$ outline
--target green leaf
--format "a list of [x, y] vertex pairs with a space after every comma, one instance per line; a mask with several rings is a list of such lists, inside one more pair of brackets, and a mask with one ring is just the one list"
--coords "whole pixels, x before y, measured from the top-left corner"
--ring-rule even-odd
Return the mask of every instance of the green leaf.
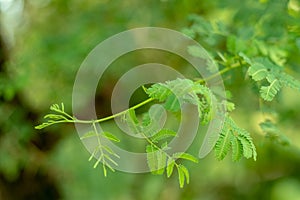
[[243, 154], [243, 146], [239, 139], [237, 137], [233, 137], [232, 135], [231, 145], [232, 147], [232, 160], [234, 161], [238, 161], [242, 158]]
[[213, 105], [213, 101], [215, 101], [215, 97], [209, 88], [198, 83], [194, 85], [194, 90], [193, 90], [198, 96], [199, 97], [197, 105], [198, 107], [199, 116], [203, 125], [207, 124], [212, 118], [214, 114], [215, 110], [215, 108]]
[[86, 133], [81, 137], [80, 138], [81, 140], [84, 139], [97, 136], [97, 134], [95, 132], [91, 131]]
[[255, 161], [257, 156], [255, 145], [254, 145], [249, 133], [243, 129], [239, 128], [232, 119], [228, 116], [226, 116], [225, 119], [224, 124], [219, 137], [215, 145], [215, 151], [216, 157], [218, 160], [222, 160], [227, 154], [230, 148], [232, 148], [232, 160], [234, 161], [238, 161], [242, 155], [243, 157], [248, 158], [254, 157], [253, 158]]
[[198, 163], [198, 159], [192, 155], [184, 152], [177, 152], [179, 153], [175, 153], [171, 156], [175, 159], [180, 159], [178, 158], [188, 160], [195, 163]]
[[107, 177], [107, 170], [105, 165], [102, 165], [103, 171], [104, 176]]
[[280, 75], [281, 80], [280, 78], [282, 84], [293, 89], [300, 90], [300, 81], [299, 81], [295, 79], [291, 76], [285, 73], [284, 73]]
[[48, 114], [44, 116], [45, 120], [47, 118], [55, 120], [59, 120], [64, 119], [62, 120], [67, 120], [67, 118], [66, 117], [62, 115], [52, 114]]
[[151, 138], [152, 140], [152, 141], [156, 142], [166, 139], [170, 137], [175, 137], [177, 133], [175, 131], [167, 129], [163, 129], [161, 130]]
[[231, 146], [231, 142], [230, 140], [231, 136], [231, 132], [228, 128], [227, 131], [225, 128], [225, 131], [222, 131], [219, 137], [219, 138], [216, 143], [215, 148], [215, 154], [217, 159], [219, 160], [223, 160], [227, 154]]
[[98, 158], [95, 164], [94, 164], [93, 168], [96, 168], [101, 161], [102, 158], [100, 156], [99, 160]]
[[234, 109], [235, 111], [235, 104], [231, 102], [227, 101], [225, 101], [226, 110], [229, 112], [233, 111]]
[[112, 141], [116, 142], [120, 142], [120, 139], [119, 139], [114, 135], [108, 132], [103, 132], [104, 137]]
[[265, 100], [268, 101], [272, 101], [273, 99], [281, 88], [282, 87], [280, 83], [277, 79], [274, 79], [269, 86], [262, 86], [260, 90], [261, 97]]
[[185, 172], [183, 171], [181, 166], [183, 165], [178, 165], [177, 168], [178, 176], [179, 180], [180, 188], [183, 188], [185, 180]]
[[189, 184], [190, 178], [188, 169], [183, 165], [178, 166], [182, 169], [180, 170], [183, 171], [185, 178], [187, 184]]
[[242, 145], [243, 149], [243, 153], [244, 157], [249, 158], [251, 158], [253, 155], [252, 146], [250, 142], [245, 138], [241, 136], [238, 137], [238, 138]]
[[290, 88], [300, 90], [300, 82], [296, 80], [292, 77], [284, 72], [282, 67], [278, 66], [273, 63], [268, 59], [264, 58], [256, 58], [252, 64], [250, 66], [248, 70], [248, 74], [251, 76], [254, 81], [260, 81], [266, 79], [269, 83], [269, 85], [265, 85], [261, 86], [260, 90], [260, 94], [263, 99], [267, 101], [272, 101], [277, 94], [283, 86], [290, 87]]
[[256, 63], [252, 65], [251, 65], [248, 70], [248, 73], [254, 81], [258, 81], [262, 80], [266, 78], [268, 74], [269, 73], [267, 68], [264, 68], [266, 67], [262, 64], [260, 63]]
[[244, 157], [249, 158], [253, 157], [254, 161], [256, 161], [257, 154], [256, 152], [256, 148], [251, 137], [250, 138], [250, 134], [246, 131], [242, 129], [239, 130], [238, 138], [241, 142], [243, 147], [243, 153]]
[[174, 159], [170, 157], [167, 162], [167, 176], [168, 178], [172, 175], [175, 164], [175, 160]]

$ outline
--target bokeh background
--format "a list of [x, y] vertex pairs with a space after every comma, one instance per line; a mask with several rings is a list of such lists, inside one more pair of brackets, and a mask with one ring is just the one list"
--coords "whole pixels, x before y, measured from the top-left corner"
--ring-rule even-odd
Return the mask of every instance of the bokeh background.
[[[276, 31], [287, 22], [276, 11], [286, 9], [300, 20], [300, 2], [296, 0], [260, 0], [231, 0], [202, 1], [196, 0], [75, 0], [0, 0], [0, 136], [0, 200], [46, 199], [67, 199], [146, 200], [150, 199], [169, 200], [184, 199], [188, 200], [197, 199], [214, 200], [249, 199], [300, 200], [300, 114], [300, 93], [287, 89], [283, 90], [275, 103], [266, 105], [267, 109], [277, 110], [275, 112], [263, 112], [258, 96], [253, 90], [253, 85], [241, 71], [225, 78], [226, 88], [232, 92], [232, 101], [238, 106], [232, 115], [239, 125], [249, 130], [257, 147], [258, 155], [257, 161], [244, 159], [234, 164], [229, 157], [222, 161], [216, 161], [212, 153], [197, 164], [188, 164], [191, 171], [191, 183], [180, 190], [176, 175], [169, 178], [147, 174], [128, 174], [121, 172], [109, 173], [109, 177], [104, 177], [100, 167], [93, 170], [93, 162], [88, 162], [89, 154], [82, 144], [73, 125], [58, 125], [39, 131], [33, 128], [39, 123], [51, 104], [64, 102], [67, 110], [71, 112], [72, 88], [76, 73], [85, 57], [98, 43], [115, 34], [135, 27], [154, 26], [164, 27], [180, 31], [190, 25], [188, 15], [197, 14], [207, 19], [216, 21], [221, 20], [232, 27], [245, 26], [253, 27], [256, 22], [255, 12], [264, 12], [267, 6], [275, 10], [273, 15], [277, 17], [267, 29]], [[140, 64], [154, 61], [171, 66], [193, 78], [193, 70], [181, 59], [163, 52], [146, 50], [124, 56], [114, 62], [99, 85], [99, 90], [96, 97], [98, 117], [110, 116], [110, 96], [115, 83], [121, 75], [129, 69]], [[283, 136], [279, 139], [266, 138], [258, 126], [267, 116], [276, 121], [281, 134], [286, 136], [288, 142], [282, 142]], [[298, 36], [298, 47], [293, 49], [291, 74], [300, 80], [300, 30]], [[141, 102], [145, 96], [141, 92], [137, 91], [131, 103]], [[197, 153], [200, 142], [196, 139], [189, 151]], [[114, 122], [108, 122], [103, 125], [108, 129], [115, 130]], [[134, 151], [134, 142], [128, 144]], [[218, 46], [220, 52], [226, 46]]]

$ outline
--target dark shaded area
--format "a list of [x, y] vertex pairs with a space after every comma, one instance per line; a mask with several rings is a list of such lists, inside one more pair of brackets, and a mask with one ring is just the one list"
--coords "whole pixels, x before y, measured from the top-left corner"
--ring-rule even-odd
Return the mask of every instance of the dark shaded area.
[[1, 199], [10, 200], [49, 200], [60, 199], [60, 195], [57, 189], [57, 181], [53, 179], [52, 175], [42, 170], [34, 173], [26, 172], [25, 170], [21, 170], [19, 177], [15, 180], [11, 181], [6, 180], [1, 174], [0, 179], [0, 183], [1, 187], [0, 194]]
[[[44, 200], [52, 200], [60, 198], [60, 194], [58, 189], [56, 177], [55, 177], [50, 173], [50, 169], [44, 166], [43, 163], [35, 163], [41, 161], [36, 159], [32, 160], [26, 160], [24, 163], [24, 158], [17, 157], [15, 158], [16, 175], [12, 180], [1, 171], [0, 172], [0, 200], [35, 200], [39, 199]], [[33, 122], [38, 121], [38, 114], [34, 111], [29, 109], [20, 99], [20, 95], [17, 91], [11, 101], [5, 101], [0, 97], [2, 112], [6, 107], [9, 115], [10, 113], [9, 119], [4, 121], [0, 119], [0, 141], [8, 134], [12, 134], [13, 131], [17, 135], [22, 134], [20, 129], [13, 129], [9, 124], [10, 120], [19, 122], [28, 127], [30, 132], [28, 136], [16, 138], [17, 140], [19, 151], [30, 151], [27, 153], [38, 154], [44, 154], [44, 156], [51, 150], [60, 138], [58, 134], [53, 134], [46, 132], [39, 134], [34, 134], [32, 130], [34, 126]], [[8, 77], [5, 67], [6, 62], [8, 58], [8, 53], [3, 39], [0, 34], [0, 72], [2, 77]], [[36, 171], [32, 171], [31, 166], [37, 166]]]

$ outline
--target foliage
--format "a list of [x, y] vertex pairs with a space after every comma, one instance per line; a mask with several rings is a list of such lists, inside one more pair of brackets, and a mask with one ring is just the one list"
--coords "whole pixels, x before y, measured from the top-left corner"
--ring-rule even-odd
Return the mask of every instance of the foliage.
[[[126, 199], [130, 198], [143, 199], [164, 199], [173, 197], [179, 199], [269, 199], [299, 199], [299, 175], [299, 137], [297, 133], [299, 129], [299, 110], [297, 81], [293, 78], [292, 85], [285, 83], [285, 75], [299, 79], [300, 47], [299, 0], [264, 0], [256, 1], [222, 0], [201, 2], [197, 1], [135, 1], [85, 1], [71, 0], [67, 2], [54, 0], [37, 2], [31, 1], [13, 1], [25, 3], [25, 14], [22, 18], [21, 29], [16, 31], [16, 45], [10, 49], [10, 62], [6, 63], [7, 73], [0, 76], [0, 105], [1, 113], [0, 154], [1, 188], [3, 173], [11, 182], [4, 182], [4, 186], [13, 188], [9, 194], [13, 196], [19, 194], [16, 182], [22, 179], [23, 172], [30, 180], [39, 170], [56, 177], [66, 199], [82, 198], [95, 199]], [[128, 28], [144, 26], [160, 26], [177, 29], [190, 24], [184, 31], [204, 46], [210, 53], [218, 66], [226, 87], [232, 94], [230, 100], [236, 104], [236, 110], [230, 115], [238, 124], [250, 132], [259, 154], [255, 166], [251, 160], [233, 165], [229, 162], [218, 162], [208, 158], [196, 166], [183, 163], [190, 171], [192, 180], [190, 185], [179, 191], [173, 189], [173, 178], [163, 181], [161, 177], [146, 175], [128, 175], [121, 173], [111, 174], [109, 179], [101, 179], [102, 174], [87, 168], [93, 165], [82, 161], [86, 156], [78, 141], [68, 136], [70, 126], [60, 126], [55, 129], [42, 130], [42, 134], [34, 134], [32, 127], [52, 102], [65, 102], [66, 110], [70, 111], [70, 104], [72, 85], [78, 67], [88, 52], [99, 42], [105, 38]], [[99, 91], [106, 89], [97, 96], [102, 101], [97, 106], [99, 115], [104, 116], [109, 114], [108, 107], [110, 86], [118, 79], [118, 75], [127, 70], [126, 66], [136, 66], [147, 58], [154, 56], [147, 51], [145, 56], [135, 56], [127, 60], [121, 59], [115, 66], [113, 73], [109, 73]], [[139, 115], [137, 110], [137, 119], [146, 127], [143, 131], [150, 130], [147, 136], [161, 148], [163, 143], [175, 137], [172, 127], [159, 130], [154, 113], [150, 110], [144, 115]], [[249, 73], [258, 70], [255, 65], [266, 69], [268, 65], [272, 65], [274, 76], [257, 81]], [[179, 62], [171, 62], [164, 55], [160, 61], [184, 72], [189, 72], [186, 66]], [[105, 140], [104, 133], [99, 133], [97, 138], [91, 123], [91, 138]], [[117, 131], [109, 121], [106, 129], [115, 135]], [[190, 47], [189, 51], [193, 56], [201, 57], [195, 48]], [[144, 95], [134, 97], [135, 103], [143, 100]], [[189, 78], [194, 80], [199, 74], [187, 74]], [[50, 142], [53, 148], [39, 148]], [[190, 22], [185, 21], [188, 13], [197, 13], [189, 17]], [[268, 106], [268, 113], [257, 114]], [[36, 138], [41, 138], [41, 146], [36, 144]], [[215, 192], [207, 189], [208, 184]], [[227, 109], [233, 105], [227, 102]], [[286, 90], [287, 86], [296, 90]], [[236, 145], [241, 141], [235, 138]], [[113, 160], [118, 161], [117, 157], [112, 156]], [[48, 167], [40, 169], [37, 165]], [[163, 139], [154, 139], [162, 135]], [[52, 159], [48, 164], [49, 154]], [[149, 135], [158, 131], [154, 136]], [[145, 148], [150, 144], [146, 143]]]
[[232, 161], [236, 161], [240, 160], [242, 156], [249, 158], [253, 157], [254, 160], [256, 160], [257, 152], [256, 154], [256, 149], [251, 138], [249, 133], [246, 131], [238, 127], [232, 119], [228, 116], [226, 116], [223, 127], [218, 140], [216, 143], [215, 147], [215, 151], [216, 157], [218, 160], [222, 160], [227, 154], [231, 147], [232, 149]]
[[[226, 101], [218, 102], [216, 97], [213, 93], [205, 84], [206, 80], [200, 79], [193, 81], [189, 79], [178, 79], [162, 83], [157, 83], [148, 88], [143, 87], [149, 98], [140, 104], [111, 117], [85, 122], [60, 112], [63, 110], [52, 110], [64, 115], [46, 115], [50, 120], [36, 128], [43, 128], [49, 125], [62, 122], [89, 123], [93, 125], [94, 131], [85, 135], [89, 137], [93, 136], [97, 137], [98, 145], [90, 158], [101, 152], [95, 166], [102, 160], [104, 173], [106, 175], [106, 166], [113, 170], [110, 164], [118, 164], [103, 152], [117, 156], [110, 148], [102, 149], [101, 138], [107, 138], [114, 141], [120, 141], [113, 134], [105, 132], [98, 134], [95, 124], [120, 116], [127, 125], [132, 133], [136, 134], [145, 139], [146, 143], [145, 148], [149, 168], [152, 173], [162, 175], [166, 170], [167, 178], [172, 175], [174, 167], [177, 169], [179, 184], [182, 188], [185, 182], [189, 184], [189, 171], [183, 164], [178, 162], [177, 159], [185, 159], [197, 163], [197, 159], [190, 154], [179, 152], [169, 155], [169, 140], [176, 136], [176, 132], [170, 128], [161, 128], [159, 122], [165, 110], [175, 115], [179, 115], [183, 104], [187, 103], [196, 106], [201, 124], [205, 125], [214, 118], [219, 109], [225, 106], [229, 112], [235, 108], [234, 104]], [[266, 29], [270, 22], [267, 14], [261, 13], [260, 22], [256, 27], [232, 27], [221, 21], [215, 22], [209, 21], [197, 15], [190, 15], [191, 26], [182, 30], [185, 34], [199, 41], [212, 54], [214, 63], [208, 64], [208, 69], [213, 73], [212, 64], [217, 64], [221, 75], [239, 68], [242, 73], [251, 77], [259, 87], [259, 93], [261, 98], [266, 101], [272, 101], [283, 87], [289, 87], [296, 90], [300, 90], [300, 82], [285, 71], [284, 65], [289, 65], [288, 60], [291, 56], [287, 50], [279, 48], [278, 44], [292, 41], [296, 38], [294, 29], [285, 29], [279, 28], [276, 34], [270, 29]], [[250, 135], [247, 131], [237, 126], [231, 117], [226, 113], [224, 124], [214, 147], [215, 155], [218, 160], [223, 160], [231, 148], [232, 152], [232, 161], [238, 161], [243, 157], [257, 159], [256, 148]], [[143, 117], [141, 122], [134, 110], [145, 104], [156, 101], [163, 106], [153, 106]], [[270, 136], [278, 134], [269, 122], [263, 122], [260, 127]], [[190, 46], [188, 50], [191, 55], [198, 57], [203, 56], [197, 47]], [[299, 25], [292, 15], [286, 14], [290, 28]], [[272, 7], [272, 3], [267, 4]], [[274, 43], [274, 38], [278, 40]], [[221, 48], [225, 44], [226, 48]]]
[[[224, 106], [224, 102], [218, 102], [215, 96], [210, 89], [198, 81], [194, 82], [188, 79], [179, 79], [155, 84], [145, 90], [149, 97], [145, 102], [156, 100], [164, 106], [156, 105], [152, 106], [148, 113], [145, 114], [141, 123], [136, 115], [135, 110], [131, 108], [120, 113], [113, 115], [111, 119], [120, 116], [134, 134], [139, 135], [147, 141], [146, 149], [147, 155], [147, 160], [150, 171], [154, 174], [160, 175], [164, 173], [166, 168], [167, 178], [172, 175], [174, 166], [177, 169], [179, 184], [183, 188], [185, 181], [188, 185], [190, 179], [188, 169], [176, 160], [180, 159], [187, 160], [194, 162], [199, 162], [196, 158], [190, 154], [183, 152], [177, 152], [170, 155], [168, 152], [169, 148], [167, 139], [176, 137], [176, 132], [167, 128], [160, 129], [159, 123], [164, 110], [164, 108], [171, 113], [176, 114], [180, 113], [183, 104], [192, 104], [197, 106], [200, 122], [204, 125], [213, 119], [216, 107], [220, 107]], [[117, 137], [110, 133], [106, 132], [99, 133], [95, 123], [102, 122], [102, 119], [98, 120], [87, 121], [79, 120], [64, 112], [64, 105], [59, 106], [55, 104], [49, 108], [56, 114], [49, 114], [44, 117], [49, 121], [35, 127], [41, 129], [54, 124], [63, 122], [80, 123], [92, 123], [93, 131], [85, 134], [81, 139], [96, 137], [98, 143], [89, 160], [99, 154], [96, 162], [94, 168], [102, 161], [104, 174], [107, 175], [106, 167], [113, 171], [112, 164], [118, 166], [117, 162], [109, 156], [120, 157], [110, 148], [102, 144], [102, 138], [106, 138], [112, 141], [117, 142], [121, 141]], [[242, 156], [256, 160], [256, 149], [248, 132], [238, 127], [231, 118], [227, 116], [225, 120], [223, 129], [215, 146], [216, 158], [220, 160], [224, 159], [231, 145], [233, 152], [233, 161], [239, 160]], [[140, 105], [144, 105], [142, 102]], [[138, 108], [136, 105], [134, 108]]]

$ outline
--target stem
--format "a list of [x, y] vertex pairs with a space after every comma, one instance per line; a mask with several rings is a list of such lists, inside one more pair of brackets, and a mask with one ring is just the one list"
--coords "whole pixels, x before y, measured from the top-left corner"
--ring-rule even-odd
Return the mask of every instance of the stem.
[[[70, 120], [55, 122], [58, 123], [64, 123], [62, 122], [69, 123], [83, 123], [88, 124], [93, 123], [98, 123], [110, 120], [123, 115], [127, 113], [130, 110], [128, 109], [132, 109], [134, 110], [144, 105], [149, 103], [155, 99], [151, 98], [148, 98], [142, 102], [130, 108], [113, 115], [99, 119], [95, 120], [82, 120], [76, 119], [76, 118], [69, 115], [66, 115], [69, 117], [74, 120]], [[206, 82], [231, 70], [235, 68], [241, 67], [244, 62], [237, 62], [227, 67], [205, 79], [200, 79], [194, 82], [197, 83], [202, 83]], [[65, 114], [67, 113], [63, 113], [61, 114]], [[145, 90], [144, 86], [143, 89]]]
[[246, 63], [244, 63], [236, 62], [238, 63], [235, 63], [231, 65], [230, 66], [223, 69], [217, 73], [216, 73], [205, 79], [200, 79], [194, 82], [197, 83], [203, 83], [208, 81], [227, 72], [235, 68], [236, 68], [243, 66], [241, 65]]
[[125, 114], [131, 109], [133, 109], [133, 110], [143, 106], [144, 105], [154, 100], [153, 98], [149, 98], [140, 103], [130, 108], [116, 114], [103, 118], [95, 120], [80, 120], [76, 119], [73, 121], [68, 121], [66, 122], [82, 123], [98, 123], [110, 120], [111, 119], [121, 116]]
[[153, 98], [149, 98], [140, 103], [128, 109], [123, 111], [113, 115], [100, 119], [93, 121], [99, 123], [105, 121], [121, 116], [125, 114], [129, 111], [129, 109], [133, 109], [134, 110], [140, 107], [141, 107], [146, 104], [154, 100]]

